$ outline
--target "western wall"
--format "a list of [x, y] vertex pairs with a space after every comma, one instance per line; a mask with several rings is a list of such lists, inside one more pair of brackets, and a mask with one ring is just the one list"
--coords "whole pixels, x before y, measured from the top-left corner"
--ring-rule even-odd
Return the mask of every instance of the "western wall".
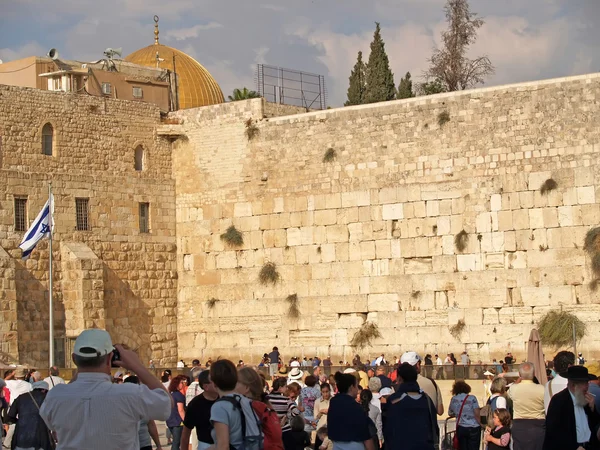
[[[293, 115], [258, 99], [170, 113], [183, 124], [171, 126], [186, 136], [174, 142], [172, 152], [176, 197], [178, 289], [177, 328], [179, 358], [219, 356], [255, 361], [275, 344], [284, 355], [330, 356], [336, 361], [356, 353], [349, 342], [366, 320], [377, 324], [383, 337], [359, 352], [364, 356], [382, 353], [391, 356], [410, 349], [423, 353], [469, 352], [473, 361], [501, 357], [508, 350], [523, 358], [530, 330], [548, 310], [559, 309], [572, 312], [587, 323], [587, 335], [578, 347], [589, 358], [600, 356], [596, 338], [600, 329], [600, 294], [591, 291], [589, 262], [582, 248], [586, 231], [600, 223], [598, 152], [600, 148], [600, 74], [581, 76]], [[274, 262], [282, 280], [275, 285], [261, 285], [257, 279], [264, 262]], [[243, 246], [231, 248], [219, 238], [232, 223], [243, 235]], [[298, 296], [300, 318], [289, 318], [287, 296]], [[455, 237], [464, 230], [467, 234], [464, 251], [456, 249]], [[259, 130], [251, 140], [246, 135], [248, 118]], [[542, 195], [540, 188], [551, 178], [558, 187]]]

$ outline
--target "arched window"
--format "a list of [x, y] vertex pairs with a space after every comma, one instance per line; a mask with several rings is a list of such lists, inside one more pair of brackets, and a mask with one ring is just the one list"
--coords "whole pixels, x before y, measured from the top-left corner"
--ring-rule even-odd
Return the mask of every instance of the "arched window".
[[143, 170], [144, 160], [144, 151], [143, 147], [140, 144], [135, 150], [135, 170], [137, 171], [141, 171]]
[[43, 127], [42, 132], [42, 154], [50, 156], [54, 155], [53, 154], [53, 148], [54, 132], [53, 127], [50, 123], [46, 123]]

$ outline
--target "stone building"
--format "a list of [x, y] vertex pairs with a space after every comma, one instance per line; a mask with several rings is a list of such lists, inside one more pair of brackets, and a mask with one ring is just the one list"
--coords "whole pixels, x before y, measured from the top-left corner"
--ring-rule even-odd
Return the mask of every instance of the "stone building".
[[[350, 359], [352, 338], [365, 322], [376, 323], [382, 335], [360, 354], [396, 354], [409, 349], [430, 353], [468, 350], [474, 360], [501, 356], [507, 350], [522, 358], [529, 332], [546, 312], [559, 308], [573, 313], [586, 322], [589, 331], [579, 346], [589, 357], [598, 357], [600, 295], [590, 289], [590, 262], [582, 248], [586, 232], [600, 223], [598, 149], [600, 142], [600, 75], [595, 74], [308, 113], [257, 99], [177, 111], [162, 120], [157, 107], [140, 103], [0, 86], [0, 265], [3, 275], [0, 287], [0, 354], [41, 365], [47, 360], [47, 247], [44, 241], [25, 263], [16, 248], [22, 236], [15, 212], [25, 201], [28, 223], [46, 201], [47, 182], [52, 180], [56, 198], [55, 295], [57, 336], [72, 338], [85, 326], [106, 327], [118, 341], [137, 347], [144, 358], [168, 365], [179, 359], [227, 357], [256, 361], [268, 348], [277, 344], [282, 353]], [[274, 263], [281, 281], [266, 286], [259, 283], [259, 272], [266, 262]], [[220, 237], [232, 224], [243, 236], [243, 245], [231, 247]], [[42, 154], [44, 124], [52, 124], [52, 155]], [[295, 293], [300, 317], [288, 314]], [[551, 178], [557, 186], [544, 194], [539, 189]], [[455, 242], [458, 235], [465, 236], [459, 250]]]

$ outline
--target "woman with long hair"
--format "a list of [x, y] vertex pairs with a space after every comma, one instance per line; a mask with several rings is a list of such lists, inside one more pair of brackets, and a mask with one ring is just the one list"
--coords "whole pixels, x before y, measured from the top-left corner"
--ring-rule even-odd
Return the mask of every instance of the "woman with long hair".
[[183, 430], [183, 421], [185, 417], [185, 394], [184, 394], [187, 378], [181, 374], [171, 379], [168, 390], [173, 399], [173, 405], [170, 417], [167, 419], [166, 424], [172, 435], [172, 439], [171, 450], [179, 450], [180, 446], [181, 437]]
[[363, 389], [360, 394], [359, 398], [359, 402], [364, 411], [367, 413], [374, 427], [371, 427], [371, 434], [376, 448], [381, 448], [383, 441], [382, 416], [381, 411], [378, 407], [372, 404], [373, 396], [372, 392], [368, 389]]
[[328, 414], [328, 431], [330, 440], [334, 442], [333, 446], [334, 450], [376, 450], [374, 445], [369, 427], [370, 420], [366, 412], [355, 400], [358, 392], [358, 380], [354, 375], [337, 372], [335, 376], [338, 392], [336, 396], [331, 399]]

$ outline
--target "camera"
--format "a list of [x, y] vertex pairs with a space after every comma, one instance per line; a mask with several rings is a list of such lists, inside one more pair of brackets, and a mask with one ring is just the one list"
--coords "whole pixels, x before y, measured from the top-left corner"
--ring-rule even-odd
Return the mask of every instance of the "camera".
[[115, 363], [116, 361], [120, 361], [120, 354], [118, 350], [114, 347], [113, 348], [113, 353], [111, 361], [111, 367], [121, 367], [117, 365]]

